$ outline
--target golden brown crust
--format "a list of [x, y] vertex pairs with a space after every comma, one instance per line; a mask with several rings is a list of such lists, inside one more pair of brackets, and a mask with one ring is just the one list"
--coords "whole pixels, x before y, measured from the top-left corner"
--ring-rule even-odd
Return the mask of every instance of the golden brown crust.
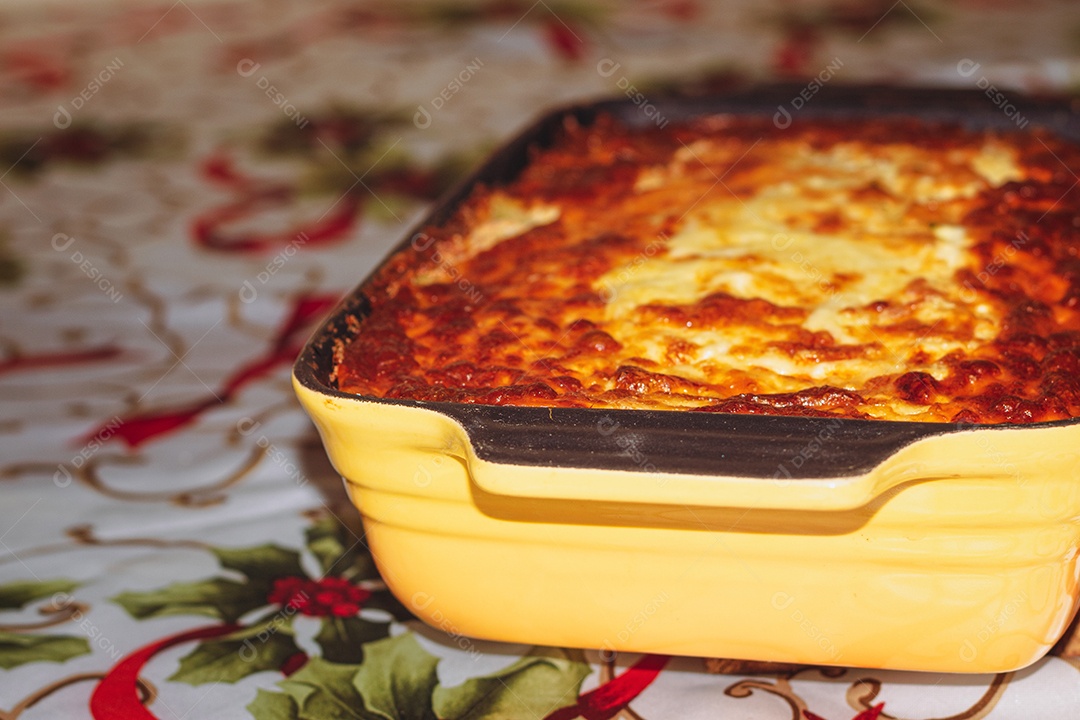
[[338, 359], [336, 380], [343, 391], [386, 397], [489, 404], [697, 410], [723, 412], [994, 423], [1045, 421], [1080, 416], [1080, 191], [1068, 167], [1080, 167], [1080, 149], [1046, 134], [977, 132], [913, 120], [807, 121], [781, 131], [765, 120], [716, 116], [661, 129], [629, 130], [606, 116], [587, 129], [570, 124], [554, 147], [538, 152], [516, 181], [498, 189], [479, 187], [444, 226], [429, 228], [387, 263], [365, 289], [372, 309]]

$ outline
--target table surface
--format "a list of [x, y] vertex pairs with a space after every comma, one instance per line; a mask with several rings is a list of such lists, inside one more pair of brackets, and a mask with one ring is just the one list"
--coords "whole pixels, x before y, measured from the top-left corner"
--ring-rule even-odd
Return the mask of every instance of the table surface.
[[1002, 90], [985, 99], [1007, 113], [1020, 91], [1066, 93], [1080, 90], [1080, 15], [1072, 2], [985, 0], [764, 3], [682, 0], [589, 4], [575, 0], [359, 2], [66, 2], [0, 9], [0, 483], [0, 718], [481, 718], [866, 718], [878, 702], [888, 718], [1051, 718], [1080, 705], [1080, 663], [1052, 656], [1017, 674], [957, 676], [846, 669], [790, 668], [755, 675], [737, 664], [716, 675], [699, 659], [632, 655], [609, 660], [592, 651], [517, 646], [476, 641], [423, 626], [389, 595], [372, 563], [358, 518], [290, 389], [289, 365], [319, 317], [371, 267], [456, 177], [543, 109], [566, 101], [640, 91], [643, 99], [671, 89], [704, 93], [762, 80], [792, 79], [811, 102], [818, 83], [878, 82]]

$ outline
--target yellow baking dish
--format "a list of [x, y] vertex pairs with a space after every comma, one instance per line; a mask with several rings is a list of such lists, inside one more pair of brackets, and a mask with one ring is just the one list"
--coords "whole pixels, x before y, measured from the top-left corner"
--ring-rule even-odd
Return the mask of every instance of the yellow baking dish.
[[[504, 407], [383, 399], [340, 393], [330, 381], [334, 345], [351, 332], [347, 318], [364, 313], [363, 285], [344, 302], [311, 341], [294, 368], [294, 387], [363, 518], [367, 542], [390, 589], [420, 618], [457, 636], [625, 651], [931, 671], [998, 672], [1021, 668], [1040, 658], [1059, 638], [1077, 609], [1080, 526], [1080, 422], [1070, 421], [1024, 425], [977, 425], [751, 416], [663, 411]], [[821, 100], [822, 112], [900, 112], [913, 106], [970, 118], [964, 94], [869, 90]], [[586, 123], [599, 105], [554, 112], [508, 145], [425, 221], [436, 222], [477, 182], [506, 177], [568, 112]], [[771, 105], [768, 94], [665, 103], [669, 118], [704, 112], [763, 112]], [[1047, 122], [1076, 122], [1049, 112]], [[619, 111], [620, 103], [603, 103], [605, 112]]]

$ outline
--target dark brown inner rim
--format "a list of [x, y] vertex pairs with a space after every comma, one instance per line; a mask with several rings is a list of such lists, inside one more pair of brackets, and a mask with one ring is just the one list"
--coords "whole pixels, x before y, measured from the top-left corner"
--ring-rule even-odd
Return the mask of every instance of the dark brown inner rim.
[[[492, 462], [516, 465], [586, 468], [785, 479], [847, 477], [866, 473], [903, 447], [919, 439], [979, 427], [1001, 430], [1025, 430], [1078, 423], [1080, 419], [1025, 425], [972, 426], [959, 424], [741, 415], [693, 412], [493, 406], [383, 399], [342, 393], [329, 386], [334, 339], [349, 337], [345, 317], [365, 314], [364, 282], [342, 301], [305, 347], [293, 370], [304, 387], [329, 396], [428, 408], [453, 418], [464, 426], [479, 457]], [[1000, 111], [991, 98], [976, 90], [828, 86], [810, 98], [800, 110], [792, 112], [791, 102], [805, 85], [771, 85], [720, 96], [651, 100], [659, 115], [673, 122], [715, 112], [775, 116], [784, 107], [797, 123], [800, 117], [847, 117], [914, 116], [924, 120], [957, 122], [974, 129], [1016, 129], [1016, 121]], [[645, 126], [656, 121], [630, 100], [610, 100], [557, 110], [546, 115], [498, 150], [475, 172], [444, 197], [391, 254], [406, 247], [417, 228], [444, 221], [477, 183], [498, 184], [512, 180], [527, 163], [529, 147], [548, 145], [567, 115], [587, 125], [601, 112], [610, 113], [629, 125]], [[1033, 99], [1017, 95], [1009, 99], [1031, 124], [1080, 142], [1080, 104], [1056, 99]]]

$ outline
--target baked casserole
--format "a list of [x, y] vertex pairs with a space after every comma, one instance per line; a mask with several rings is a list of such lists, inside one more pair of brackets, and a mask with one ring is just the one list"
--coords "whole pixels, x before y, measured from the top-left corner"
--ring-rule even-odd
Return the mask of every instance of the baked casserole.
[[631, 128], [604, 114], [586, 128], [569, 119], [558, 141], [535, 154], [518, 178], [503, 187], [478, 186], [447, 222], [425, 228], [382, 268], [365, 290], [371, 309], [337, 350], [336, 386], [353, 394], [460, 403], [697, 411], [971, 423], [1025, 423], [1072, 418], [1080, 412], [1080, 192], [1070, 192], [1080, 150], [1046, 133], [980, 130], [900, 118], [805, 121], [780, 130], [767, 118], [711, 115], [661, 127]]
[[771, 124], [776, 107], [798, 90], [787, 87], [656, 103], [667, 124], [660, 129], [627, 100], [554, 110], [508, 143], [431, 213], [325, 322], [294, 366], [294, 385], [364, 521], [367, 542], [390, 589], [421, 619], [457, 634], [514, 642], [785, 662], [964, 672], [1003, 672], [1035, 662], [1060, 638], [1080, 600], [1080, 419], [1077, 305], [1080, 300], [1080, 182], [1080, 115], [1066, 103], [1023, 101], [1030, 128], [1020, 133], [977, 92], [828, 87], [783, 130]]

